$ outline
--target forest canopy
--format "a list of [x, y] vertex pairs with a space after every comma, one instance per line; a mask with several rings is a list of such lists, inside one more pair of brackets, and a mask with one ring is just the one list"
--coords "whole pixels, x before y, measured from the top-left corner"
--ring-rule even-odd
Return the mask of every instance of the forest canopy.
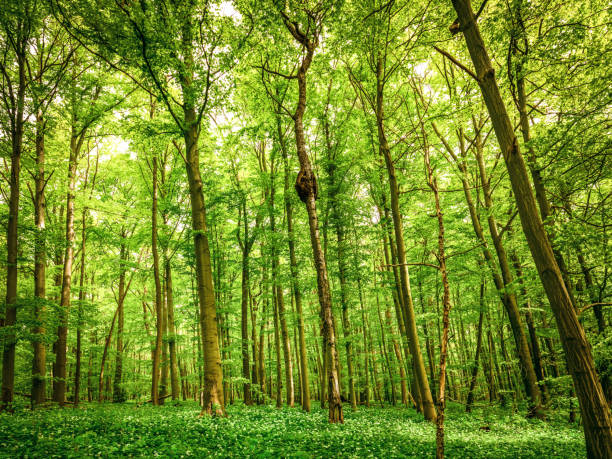
[[[88, 432], [105, 432], [103, 418], [146, 436], [157, 419], [167, 419], [183, 440], [150, 446], [99, 434], [99, 450], [111, 455], [285, 456], [291, 446], [299, 457], [342, 456], [487, 457], [548, 456], [612, 458], [612, 353], [609, 219], [612, 190], [610, 5], [605, 2], [513, 1], [302, 0], [3, 0], [0, 10], [0, 294], [0, 349], [1, 353], [0, 446], [16, 453], [46, 454], [38, 432], [26, 433], [30, 422], [43, 423], [43, 437], [72, 416], [81, 420], [55, 445], [59, 455], [88, 456], [76, 440]], [[501, 425], [534, 439], [506, 438]], [[368, 447], [353, 437], [367, 431]], [[386, 422], [398, 436], [375, 426]]]

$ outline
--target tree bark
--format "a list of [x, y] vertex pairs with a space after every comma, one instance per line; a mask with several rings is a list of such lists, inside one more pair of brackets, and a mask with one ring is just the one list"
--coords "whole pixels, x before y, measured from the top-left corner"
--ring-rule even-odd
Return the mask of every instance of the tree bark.
[[296, 189], [301, 200], [305, 203], [308, 216], [311, 242], [315, 267], [317, 274], [317, 283], [324, 344], [324, 351], [327, 358], [326, 364], [327, 368], [329, 423], [343, 423], [343, 416], [340, 392], [337, 348], [327, 267], [320, 239], [319, 226], [316, 206], [317, 192], [317, 182], [307, 152], [304, 132], [303, 119], [306, 107], [306, 74], [312, 62], [315, 49], [318, 44], [318, 35], [311, 39], [297, 29], [295, 23], [289, 21], [285, 15], [284, 20], [286, 26], [296, 40], [303, 46], [305, 51], [297, 71], [298, 91], [298, 102], [293, 118], [297, 152], [300, 165], [300, 169], [296, 183]]
[[39, 107], [36, 117], [36, 137], [35, 141], [36, 155], [35, 198], [34, 202], [35, 212], [35, 224], [36, 228], [34, 262], [34, 290], [35, 298], [34, 315], [35, 325], [33, 331], [34, 336], [33, 343], [33, 355], [31, 399], [32, 408], [44, 402], [46, 395], [46, 349], [43, 339], [45, 333], [44, 322], [46, 287], [46, 249], [45, 226], [45, 209], [46, 205], [45, 198], [45, 122], [42, 111]]
[[424, 416], [428, 420], [435, 421], [436, 413], [422, 354], [420, 348], [410, 284], [404, 241], [401, 215], [399, 207], [399, 189], [392, 157], [385, 132], [383, 102], [384, 96], [382, 76], [382, 61], [378, 58], [376, 70], [377, 74], [376, 113], [377, 128], [380, 152], [384, 159], [388, 175], [391, 200], [391, 210], [394, 227], [401, 286], [404, 309], [404, 320], [417, 383]]
[[18, 268], [17, 264], [18, 252], [18, 221], [20, 190], [20, 176], [24, 129], [24, 113], [26, 82], [26, 56], [27, 36], [15, 43], [13, 47], [16, 54], [18, 81], [16, 85], [16, 94], [10, 93], [11, 111], [10, 109], [11, 165], [9, 188], [10, 187], [8, 210], [7, 234], [6, 238], [7, 250], [6, 291], [5, 314], [3, 326], [8, 328], [5, 336], [3, 350], [2, 381], [0, 410], [7, 408], [11, 410], [14, 394], [16, 332], [12, 327], [16, 326], [17, 310], [17, 298]]
[[578, 319], [538, 211], [535, 199], [532, 193], [527, 171], [513, 128], [496, 82], [493, 69], [471, 7], [470, 0], [453, 0], [453, 5], [458, 14], [460, 29], [464, 35], [470, 55], [478, 77], [478, 82], [492, 122], [507, 168], [518, 208], [522, 226], [542, 283], [547, 295], [556, 320], [566, 357], [567, 367], [572, 376], [582, 415], [588, 456], [594, 458], [612, 457], [612, 421], [609, 408], [596, 372], [589, 342]]
[[76, 354], [74, 386], [73, 407], [77, 407], [79, 403], [80, 393], [81, 365], [81, 358], [82, 354], [81, 343], [82, 333], [81, 326], [83, 310], [83, 304], [85, 300], [85, 292], [84, 288], [85, 272], [86, 236], [86, 223], [87, 211], [85, 207], [82, 212], [81, 241], [80, 267], [78, 305]]
[[443, 293], [442, 336], [440, 346], [439, 381], [438, 382], [438, 407], [436, 421], [436, 458], [440, 459], [444, 458], [444, 449], [445, 443], [444, 424], [446, 403], [445, 392], [447, 378], [446, 373], [449, 333], [450, 324], [449, 317], [451, 306], [449, 285], [445, 251], [445, 230], [439, 195], [439, 190], [436, 176], [435, 176], [430, 162], [429, 147], [422, 119], [420, 122], [423, 139], [424, 159], [427, 184], [432, 191], [434, 196], [435, 210], [438, 226], [438, 250], [437, 254], [438, 268], [441, 277], [443, 289]]
[[174, 308], [172, 274], [172, 269], [170, 260], [166, 259], [165, 262], [166, 299], [167, 305], [167, 313], [168, 317], [167, 322], [168, 338], [167, 338], [169, 350], [170, 364], [171, 392], [173, 402], [179, 399], [180, 381], [179, 367], [177, 357], [177, 346], [174, 313]]
[[56, 356], [53, 390], [53, 400], [61, 406], [65, 405], [67, 384], [66, 373], [67, 351], [68, 317], [71, 301], [72, 269], [74, 258], [74, 243], [75, 239], [74, 220], [74, 207], [76, 175], [78, 156], [84, 137], [84, 131], [77, 133], [76, 128], [76, 115], [73, 113], [72, 132], [70, 143], [70, 154], [68, 168], [68, 190], [66, 196], [66, 215], [65, 232], [66, 244], [62, 276], [62, 282], [59, 311], [59, 324], [57, 330], [57, 339], [55, 344]]
[[490, 180], [486, 173], [483, 155], [483, 148], [479, 125], [474, 119], [474, 129], [477, 130], [475, 142], [475, 152], [484, 196], [485, 208], [488, 214], [487, 219], [490, 233], [496, 252], [501, 272], [504, 290], [504, 303], [511, 327], [520, 364], [521, 375], [527, 396], [530, 401], [528, 409], [528, 416], [544, 416], [541, 412], [541, 395], [533, 363], [518, 306], [516, 294], [512, 290], [513, 278], [505, 249], [498, 230], [497, 222], [493, 214], [492, 193], [490, 186]]
[[466, 406], [466, 412], [470, 414], [474, 400], [474, 392], [477, 380], [479, 365], [479, 359], [482, 347], [482, 335], [483, 327], [484, 305], [485, 282], [484, 277], [481, 279], [480, 290], [480, 304], [479, 319], [477, 329], [477, 337], [476, 348], [471, 373], [470, 384], [467, 397]]
[[153, 265], [155, 288], [156, 336], [153, 351], [152, 374], [151, 399], [154, 406], [159, 404], [159, 386], [163, 325], [163, 316], [162, 289], [160, 277], [160, 273], [158, 243], [158, 225], [157, 221], [158, 215], [158, 186], [157, 175], [158, 163], [157, 156], [154, 155], [152, 162], [152, 222], [151, 226], [152, 236], [152, 245]]
[[98, 385], [99, 389], [98, 398], [98, 402], [101, 403], [104, 398], [103, 384], [104, 380], [106, 358], [107, 358], [109, 346], [112, 338], [112, 334], [114, 329], [118, 313], [118, 307], [113, 316], [109, 330], [108, 335], [106, 336], [102, 355], [100, 368]]
[[200, 324], [202, 339], [204, 363], [204, 382], [202, 414], [225, 415], [225, 406], [223, 390], [223, 372], [219, 347], [218, 328], [209, 243], [202, 180], [200, 172], [200, 163], [198, 143], [200, 131], [200, 121], [194, 103], [196, 99], [194, 81], [193, 34], [190, 12], [185, 17], [182, 26], [182, 45], [184, 69], [181, 73], [181, 89], [183, 97], [183, 133], [185, 145], [185, 163], [188, 180], [191, 205], [191, 212], [195, 254], [197, 289], [200, 312]]
[[295, 250], [295, 240], [293, 228], [293, 208], [289, 191], [289, 167], [287, 150], [280, 122], [280, 116], [276, 115], [277, 126], [277, 130], [283, 158], [284, 170], [284, 192], [285, 214], [287, 225], [288, 244], [289, 250], [291, 280], [296, 309], [299, 340], [300, 362], [302, 387], [301, 406], [304, 411], [310, 412], [311, 406], [308, 370], [308, 359], [305, 338], [305, 332], [301, 292], [299, 284], [299, 275]]
[[122, 386], [123, 368], [123, 353], [124, 307], [124, 301], [126, 294], [125, 280], [126, 272], [127, 251], [125, 237], [126, 239], [126, 230], [122, 227], [121, 234], [121, 242], [119, 262], [119, 279], [117, 297], [117, 324], [116, 343], [115, 366], [115, 371], [113, 383], [113, 402], [117, 403], [121, 403], [125, 401], [125, 393]]
[[[248, 313], [249, 289], [249, 253], [252, 245], [252, 241], [249, 236], [247, 211], [246, 206], [246, 196], [241, 194], [242, 201], [240, 205], [243, 229], [243, 240], [239, 240], [242, 251], [242, 266], [241, 289], [241, 342], [242, 364], [242, 377], [244, 378], [243, 387], [243, 400], [246, 405], [252, 405], [251, 388], [251, 382], [249, 354]], [[240, 232], [240, 228], [238, 228], [238, 235]], [[241, 225], [239, 217], [239, 227]]]

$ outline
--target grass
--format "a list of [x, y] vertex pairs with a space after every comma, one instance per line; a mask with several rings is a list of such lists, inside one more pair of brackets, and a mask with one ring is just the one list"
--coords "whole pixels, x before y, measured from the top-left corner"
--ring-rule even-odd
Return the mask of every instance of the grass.
[[[353, 413], [345, 406], [345, 425], [329, 425], [326, 419], [327, 413], [317, 408], [307, 415], [299, 409], [260, 407], [229, 406], [227, 418], [198, 418], [198, 408], [195, 404], [167, 405], [163, 407], [106, 404], [99, 406], [91, 404], [76, 410], [70, 408], [40, 410], [33, 413], [21, 408], [12, 415], [0, 413], [0, 457], [49, 458], [108, 457], [240, 457], [258, 458], [279, 457], [307, 458], [314, 457], [433, 457], [435, 453], [435, 430], [433, 425], [424, 421], [413, 410], [398, 408], [362, 408]], [[580, 428], [558, 420], [547, 421], [528, 420], [523, 417], [494, 409], [477, 410], [470, 415], [463, 414], [460, 406], [450, 406], [447, 411], [446, 456], [460, 458], [585, 458], [584, 440]], [[480, 428], [489, 426], [489, 431]]]

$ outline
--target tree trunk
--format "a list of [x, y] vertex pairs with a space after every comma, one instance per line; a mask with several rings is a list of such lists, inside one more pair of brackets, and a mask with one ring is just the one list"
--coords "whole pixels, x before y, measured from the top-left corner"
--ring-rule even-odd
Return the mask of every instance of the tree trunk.
[[244, 239], [241, 243], [242, 247], [242, 267], [241, 290], [241, 341], [242, 363], [242, 377], [244, 378], [243, 387], [243, 398], [245, 405], [252, 405], [250, 365], [249, 356], [248, 312], [249, 290], [249, 254], [251, 246], [248, 229], [249, 228], [246, 207], [246, 196], [242, 195], [241, 211], [243, 222]]
[[466, 412], [470, 414], [474, 400], [474, 392], [477, 380], [479, 365], [479, 359], [482, 347], [482, 334], [483, 328], [484, 306], [485, 280], [484, 276], [481, 280], [480, 289], [480, 306], [479, 319], [477, 329], [477, 336], [476, 349], [472, 366], [470, 384], [467, 397], [466, 406]]
[[327, 358], [326, 363], [327, 370], [329, 422], [334, 423], [343, 423], [343, 414], [340, 393], [338, 359], [330, 290], [327, 267], [321, 244], [316, 204], [317, 194], [317, 185], [315, 176], [307, 153], [303, 122], [303, 117], [306, 107], [306, 73], [311, 64], [317, 42], [295, 32], [295, 27], [291, 22], [284, 22], [295, 37], [306, 49], [297, 73], [298, 87], [298, 103], [293, 117], [297, 151], [300, 167], [295, 187], [301, 200], [305, 203], [308, 216], [311, 243], [313, 252], [314, 263], [317, 275], [317, 283], [324, 344], [324, 353]]
[[74, 260], [74, 243], [75, 239], [74, 220], [74, 207], [76, 175], [78, 156], [84, 137], [84, 132], [76, 133], [75, 116], [73, 113], [73, 125], [70, 146], [70, 154], [68, 168], [68, 189], [66, 197], [66, 244], [63, 269], [59, 311], [59, 324], [57, 330], [57, 339], [55, 345], [56, 355], [53, 390], [53, 400], [61, 406], [65, 405], [67, 383], [66, 374], [67, 350], [68, 317], [71, 300], [72, 268]]
[[170, 364], [171, 392], [173, 402], [179, 399], [180, 381], [179, 367], [177, 359], [177, 349], [176, 334], [174, 314], [173, 288], [172, 277], [172, 270], [170, 260], [165, 260], [165, 267], [166, 292], [167, 312], [168, 317], [167, 321], [168, 337], [167, 339], [169, 348]]
[[74, 393], [73, 400], [73, 407], [77, 407], [79, 403], [80, 394], [81, 364], [81, 359], [82, 351], [81, 346], [82, 330], [81, 330], [83, 310], [83, 304], [85, 300], [85, 292], [84, 288], [85, 270], [86, 238], [86, 225], [87, 209], [84, 207], [82, 214], [81, 241], [80, 267], [78, 304], [77, 323], [76, 363], [75, 364]]
[[160, 359], [160, 374], [159, 393], [158, 397], [159, 405], [164, 405], [168, 390], [169, 361], [167, 335], [167, 304], [166, 287], [164, 274], [162, 274], [162, 327], [161, 325], [162, 333], [162, 345]]
[[125, 279], [126, 271], [127, 251], [125, 237], [126, 239], [126, 230], [122, 227], [121, 236], [121, 242], [119, 262], [119, 280], [117, 296], [117, 324], [116, 343], [115, 366], [115, 371], [113, 383], [113, 402], [120, 403], [125, 401], [125, 393], [122, 386], [123, 364], [123, 353], [124, 307], [124, 301], [126, 294]]
[[33, 331], [33, 355], [31, 399], [32, 408], [44, 402], [46, 395], [46, 381], [45, 377], [46, 367], [46, 349], [43, 339], [45, 333], [44, 322], [44, 315], [45, 309], [44, 304], [46, 292], [46, 251], [45, 228], [45, 209], [46, 205], [44, 192], [45, 188], [45, 131], [45, 122], [41, 108], [39, 109], [36, 118], [36, 137], [35, 141], [36, 155], [35, 198], [34, 202], [35, 212], [35, 224], [36, 228], [34, 262], [34, 290], [35, 298], [34, 315], [35, 325]]
[[273, 310], [274, 318], [274, 337], [276, 361], [276, 408], [282, 408], [282, 386], [281, 382], [282, 378], [281, 350], [279, 316], [278, 305], [277, 290], [273, 286], [272, 291]]
[[391, 200], [391, 209], [394, 227], [401, 286], [401, 290], [403, 298], [405, 326], [414, 366], [416, 382], [419, 389], [421, 402], [425, 419], [435, 421], [436, 413], [422, 354], [420, 348], [414, 309], [410, 287], [409, 275], [405, 249], [401, 215], [399, 207], [399, 189], [389, 146], [386, 137], [384, 126], [382, 66], [382, 62], [379, 58], [377, 65], [376, 118], [377, 122], [379, 146], [380, 152], [384, 159], [388, 175]]
[[612, 421], [609, 408], [596, 372], [589, 342], [578, 319], [542, 222], [538, 213], [536, 202], [532, 193], [527, 172], [510, 119], [496, 82], [493, 69], [470, 4], [470, 0], [453, 0], [453, 5], [458, 14], [460, 27], [465, 37], [468, 49], [478, 77], [478, 82], [492, 122], [508, 171], [524, 232], [542, 283], [547, 295], [556, 320], [566, 357], [567, 367], [572, 376], [582, 415], [588, 456], [594, 458], [612, 457]]
[[449, 315], [451, 307], [450, 296], [450, 291], [446, 261], [445, 248], [445, 230], [439, 196], [439, 192], [437, 178], [434, 174], [430, 163], [429, 148], [424, 126], [421, 119], [421, 130], [423, 138], [424, 156], [427, 183], [434, 195], [435, 209], [435, 214], [437, 218], [438, 228], [438, 251], [437, 255], [438, 265], [443, 287], [443, 294], [442, 337], [440, 345], [440, 356], [438, 390], [438, 406], [436, 422], [436, 458], [440, 459], [444, 458], [444, 425], [446, 402], [445, 394], [446, 382], [446, 372], [449, 332], [450, 325], [449, 320]]
[[202, 339], [204, 363], [204, 382], [202, 414], [225, 415], [225, 406], [223, 390], [223, 373], [218, 336], [218, 328], [211, 262], [211, 258], [206, 220], [206, 213], [201, 174], [198, 141], [200, 130], [199, 120], [194, 103], [195, 98], [193, 94], [194, 88], [193, 32], [190, 15], [186, 15], [182, 28], [182, 36], [184, 68], [181, 79], [181, 87], [183, 98], [185, 157], [185, 163], [188, 180], [191, 204], [192, 226], [194, 242], [197, 286], [200, 314], [200, 324]]
[[106, 360], [108, 353], [109, 346], [112, 338], [112, 335], [118, 313], [118, 307], [113, 316], [109, 330], [108, 334], [105, 340], [101, 361], [99, 377], [99, 383], [98, 385], [99, 389], [98, 398], [98, 402], [102, 403], [104, 396], [103, 386], [104, 380], [105, 368]]
[[151, 227], [152, 233], [152, 245], [153, 265], [155, 288], [156, 335], [153, 351], [152, 374], [151, 399], [153, 405], [159, 405], [159, 386], [160, 368], [161, 352], [162, 348], [163, 318], [162, 288], [160, 278], [160, 274], [158, 245], [158, 226], [157, 221], [158, 215], [158, 190], [157, 173], [158, 165], [157, 156], [153, 156], [152, 165], [152, 223]]
[[477, 132], [475, 142], [475, 152], [482, 185], [486, 210], [488, 214], [487, 219], [490, 233], [496, 252], [499, 263], [504, 289], [504, 304], [509, 320], [519, 358], [521, 374], [526, 393], [529, 400], [528, 416], [544, 416], [541, 412], [541, 395], [533, 363], [518, 306], [516, 294], [512, 290], [512, 285], [514, 281], [510, 268], [507, 255], [499, 233], [497, 223], [492, 211], [492, 192], [490, 188], [490, 181], [486, 173], [483, 155], [483, 148], [480, 131], [480, 126], [474, 119], [474, 128]]
[[304, 411], [310, 412], [311, 405], [310, 394], [308, 370], [308, 359], [305, 338], [305, 332], [301, 290], [299, 284], [299, 275], [295, 250], [295, 241], [293, 227], [293, 209], [289, 192], [289, 169], [288, 156], [280, 121], [280, 117], [277, 115], [277, 130], [280, 141], [284, 167], [284, 192], [285, 214], [287, 225], [288, 244], [289, 250], [291, 279], [296, 309], [299, 340], [300, 362], [302, 387], [301, 406]]
[[24, 107], [26, 84], [26, 65], [25, 48], [26, 40], [18, 44], [19, 50], [16, 57], [18, 66], [18, 83], [15, 97], [11, 94], [12, 109], [10, 114], [11, 160], [10, 190], [8, 208], [7, 237], [6, 235], [7, 253], [6, 292], [5, 313], [3, 326], [8, 329], [4, 337], [2, 375], [2, 382], [0, 410], [7, 408], [11, 410], [14, 394], [16, 332], [12, 327], [16, 326], [17, 308], [17, 294], [18, 272], [17, 260], [18, 256], [18, 218], [19, 208], [21, 159], [24, 130]]

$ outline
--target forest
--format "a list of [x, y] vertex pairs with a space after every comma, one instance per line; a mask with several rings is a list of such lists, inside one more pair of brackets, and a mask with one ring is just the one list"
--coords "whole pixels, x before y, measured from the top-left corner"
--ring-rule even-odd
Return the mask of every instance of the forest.
[[0, 5], [0, 309], [0, 457], [303, 457], [612, 458], [612, 274], [610, 237], [612, 213], [612, 9], [607, 1], [515, 0], [1, 0]]

